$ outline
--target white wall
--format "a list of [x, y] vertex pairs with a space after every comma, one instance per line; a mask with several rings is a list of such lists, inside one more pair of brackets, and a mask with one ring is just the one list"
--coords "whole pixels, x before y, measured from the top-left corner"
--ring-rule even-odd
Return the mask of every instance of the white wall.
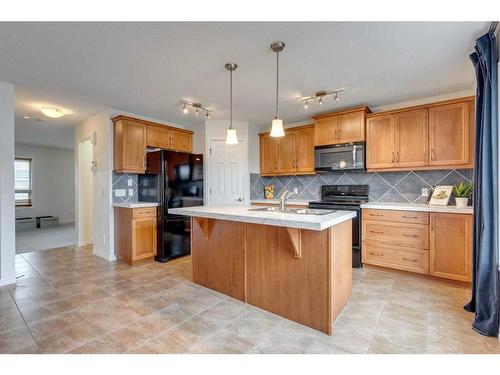
[[[112, 115], [111, 110], [107, 109], [96, 114], [77, 126], [75, 129], [75, 160], [76, 176], [79, 172], [78, 162], [82, 156], [78, 153], [78, 143], [92, 139], [95, 131], [97, 143], [93, 146], [93, 160], [97, 162], [97, 171], [93, 176], [93, 187], [92, 191], [94, 208], [93, 211], [93, 253], [110, 261], [116, 260], [114, 249], [114, 219], [112, 203], [113, 138], [113, 131], [111, 119]], [[77, 209], [76, 217], [78, 221], [76, 227], [81, 227], [79, 221], [79, 214]], [[76, 189], [77, 197], [81, 192], [81, 188], [77, 184]], [[78, 233], [76, 238], [80, 238], [83, 234]]]
[[16, 143], [15, 148], [15, 156], [32, 158], [32, 208], [16, 208], [16, 218], [21, 217], [33, 217], [47, 215], [58, 216], [62, 223], [75, 221], [75, 185], [74, 176], [75, 172], [74, 155], [74, 150], [52, 147], [27, 145]]
[[0, 285], [4, 285], [11, 284], [16, 282], [15, 271], [15, 214], [14, 191], [14, 142], [15, 137], [14, 122], [15, 94], [14, 85], [8, 83], [0, 82], [0, 127], [2, 134], [0, 138]]
[[81, 246], [93, 243], [93, 174], [91, 170], [91, 165], [93, 157], [93, 146], [90, 139], [77, 144], [79, 156], [77, 162], [78, 165], [76, 177], [76, 182], [79, 188], [79, 193], [77, 198], [77, 202], [78, 220], [77, 218], [78, 227], [76, 231], [77, 235], [77, 245]]
[[[244, 177], [244, 204], [250, 204], [249, 159], [250, 142], [248, 121], [233, 121], [233, 124], [237, 132], [238, 139], [243, 141], [247, 147], [244, 156], [244, 169], [243, 173]], [[205, 127], [205, 150], [208, 150], [210, 140], [225, 140], [228, 126], [228, 120], [206, 120]], [[204, 159], [204, 184], [205, 198], [207, 198], [208, 175], [210, 172], [207, 167], [208, 165], [207, 156]], [[205, 199], [205, 205], [208, 201]], [[204, 155], [207, 155], [206, 151]]]

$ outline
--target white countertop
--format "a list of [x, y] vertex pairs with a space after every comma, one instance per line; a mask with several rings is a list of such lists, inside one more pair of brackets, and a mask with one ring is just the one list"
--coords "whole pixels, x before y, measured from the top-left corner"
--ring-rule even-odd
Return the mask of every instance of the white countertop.
[[130, 208], [140, 208], [153, 207], [157, 207], [159, 203], [147, 202], [115, 202], [117, 203], [113, 203], [113, 207]]
[[366, 203], [361, 205], [361, 208], [381, 209], [392, 210], [416, 211], [429, 212], [435, 212], [465, 214], [473, 214], [473, 207], [462, 208], [458, 208], [455, 206], [442, 206], [422, 204], [406, 203], [375, 202], [371, 203]]
[[[251, 204], [267, 204], [274, 205], [279, 204], [279, 199], [255, 199], [250, 201]], [[287, 205], [305, 206], [307, 207], [308, 206], [310, 201], [308, 200], [295, 200], [291, 199], [287, 201]]]
[[337, 211], [324, 215], [316, 215], [300, 214], [284, 213], [268, 211], [256, 211], [256, 206], [198, 206], [196, 207], [189, 207], [169, 209], [169, 213], [190, 216], [224, 220], [277, 226], [315, 230], [323, 230], [356, 217], [356, 212], [344, 211]]

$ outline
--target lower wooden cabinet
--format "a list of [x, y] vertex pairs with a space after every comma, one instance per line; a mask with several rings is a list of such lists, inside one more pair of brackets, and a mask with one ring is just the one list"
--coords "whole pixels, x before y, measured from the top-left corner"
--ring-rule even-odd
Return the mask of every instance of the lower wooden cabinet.
[[431, 222], [430, 239], [430, 274], [436, 276], [463, 281], [472, 281], [472, 247], [473, 225], [472, 215], [456, 214], [441, 214], [430, 213]]
[[468, 282], [472, 281], [472, 214], [434, 213], [391, 210], [363, 209], [362, 230], [362, 263], [440, 277], [455, 280]]
[[130, 264], [136, 261], [153, 257], [157, 254], [157, 222], [156, 207], [138, 208], [129, 208], [115, 207], [115, 246], [117, 247], [120, 257], [126, 262]]

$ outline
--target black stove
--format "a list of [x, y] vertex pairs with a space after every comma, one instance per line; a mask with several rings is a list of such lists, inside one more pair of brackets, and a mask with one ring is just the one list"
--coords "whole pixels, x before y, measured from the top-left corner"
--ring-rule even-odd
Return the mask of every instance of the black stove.
[[360, 205], [369, 201], [369, 185], [323, 185], [321, 188], [321, 201], [312, 202], [308, 203], [310, 208], [352, 211], [356, 212], [356, 217], [352, 219], [353, 228], [352, 233], [352, 247], [353, 245], [352, 263], [353, 267], [357, 268], [361, 267], [361, 210]]

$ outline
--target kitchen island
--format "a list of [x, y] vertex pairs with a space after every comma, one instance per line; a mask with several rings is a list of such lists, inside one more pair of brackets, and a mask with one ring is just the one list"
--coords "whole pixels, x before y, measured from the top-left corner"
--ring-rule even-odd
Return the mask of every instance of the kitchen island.
[[351, 219], [356, 216], [354, 212], [336, 211], [321, 215], [313, 211], [282, 212], [275, 209], [258, 208], [247, 206], [227, 207], [200, 206], [170, 209], [171, 214], [191, 216], [191, 257], [193, 282], [331, 335], [333, 323], [344, 307], [351, 294], [352, 286], [352, 228]]

